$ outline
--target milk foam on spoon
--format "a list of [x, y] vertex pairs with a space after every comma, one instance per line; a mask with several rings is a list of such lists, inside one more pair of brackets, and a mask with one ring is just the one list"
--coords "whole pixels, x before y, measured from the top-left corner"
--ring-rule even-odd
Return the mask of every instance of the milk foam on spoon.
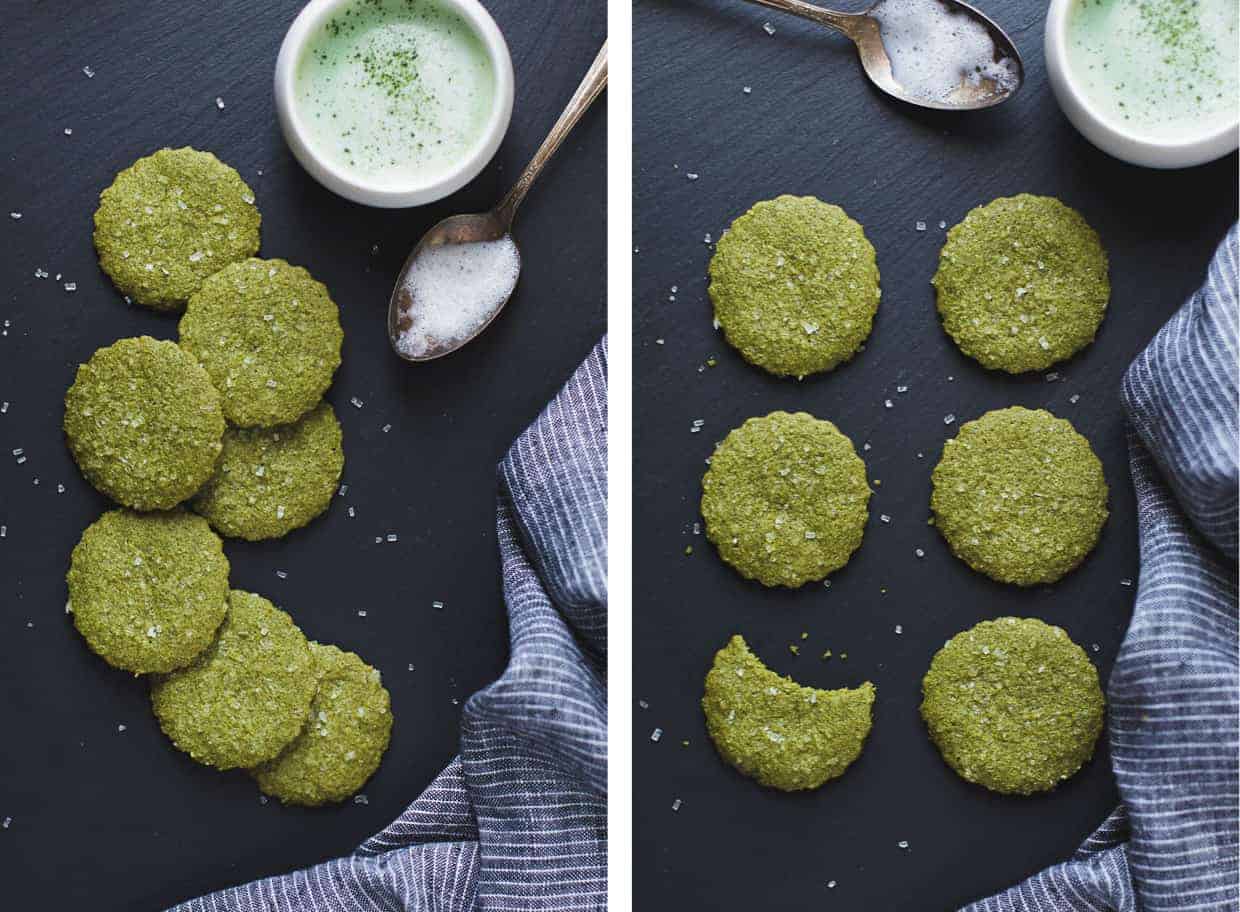
[[995, 41], [983, 23], [964, 12], [954, 10], [937, 0], [883, 0], [867, 13], [878, 22], [883, 45], [891, 64], [893, 78], [911, 95], [927, 102], [948, 102], [961, 86], [977, 86], [988, 80], [997, 93], [1013, 90], [1020, 80], [1018, 61], [1004, 57], [996, 60]]
[[396, 341], [399, 351], [413, 358], [424, 357], [433, 350], [454, 350], [479, 332], [510, 296], [516, 285], [520, 270], [520, 255], [511, 234], [496, 240], [427, 245], [418, 254], [405, 286], [413, 303], [409, 311], [410, 325], [401, 331]]

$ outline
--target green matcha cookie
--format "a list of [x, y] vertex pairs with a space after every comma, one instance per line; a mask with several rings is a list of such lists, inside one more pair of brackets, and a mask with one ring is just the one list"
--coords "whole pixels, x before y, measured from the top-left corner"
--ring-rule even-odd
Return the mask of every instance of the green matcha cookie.
[[200, 361], [221, 393], [225, 417], [234, 425], [270, 427], [295, 421], [321, 399], [338, 367], [343, 336], [337, 309], [326, 288], [305, 270], [281, 260], [250, 259], [229, 266], [207, 279], [191, 298], [179, 325], [182, 346]]
[[206, 278], [228, 264], [253, 255], [258, 251], [260, 218], [253, 193], [234, 169], [222, 163], [211, 153], [185, 148], [163, 149], [141, 159], [118, 174], [112, 185], [100, 193], [100, 204], [94, 216], [94, 241], [102, 268], [120, 291], [136, 302], [157, 310], [179, 310]]
[[97, 351], [79, 370], [65, 398], [64, 428], [70, 450], [83, 474], [95, 487], [119, 503], [140, 510], [167, 510], [191, 496], [211, 476], [225, 427], [220, 398], [203, 368], [175, 343], [143, 337], [121, 340]]
[[736, 220], [718, 242], [709, 268], [710, 292], [716, 320], [729, 342], [750, 362], [778, 375], [802, 376], [831, 369], [853, 357], [869, 334], [880, 299], [879, 277], [874, 250], [860, 226], [841, 209], [812, 197], [782, 196], [758, 203]]
[[962, 426], [956, 438], [946, 441], [942, 457], [932, 474], [931, 506], [935, 523], [956, 556], [976, 570], [1000, 581], [1024, 586], [1054, 582], [1076, 567], [1094, 547], [1107, 517], [1108, 490], [1101, 466], [1088, 441], [1074, 430], [1070, 423], [1045, 411], [1014, 407], [990, 412]]
[[1044, 369], [1075, 354], [1092, 341], [1105, 313], [1110, 294], [1107, 256], [1095, 232], [1076, 211], [1053, 198], [1023, 194], [999, 199], [975, 209], [949, 231], [932, 284], [937, 288], [938, 309], [945, 328], [962, 352], [989, 368], [1015, 373]]
[[67, 581], [74, 623], [92, 650], [115, 667], [138, 674], [173, 671], [188, 664], [210, 644], [226, 612], [229, 566], [219, 539], [203, 519], [181, 511], [139, 514], [124, 510], [112, 510], [87, 528], [73, 551]]
[[213, 476], [190, 502], [193, 509], [209, 520], [212, 526], [223, 535], [251, 540], [277, 538], [307, 524], [327, 509], [339, 483], [344, 461], [341, 428], [329, 403], [322, 402], [296, 423], [272, 428], [241, 429], [229, 427], [224, 434], [223, 449]]
[[305, 724], [317, 684], [314, 660], [305, 637], [288, 615], [260, 596], [233, 589], [229, 594], [229, 610], [216, 640], [191, 666], [154, 681], [151, 690], [152, 707], [166, 736], [197, 762], [223, 769], [255, 766], [276, 756], [297, 737]]
[[1026, 795], [1049, 790], [1078, 771], [1091, 756], [1103, 725], [1104, 700], [1096, 670], [1082, 649], [1070, 640], [1064, 630], [1033, 619], [1005, 617], [983, 622], [951, 638], [935, 656], [923, 680], [921, 713], [946, 762], [964, 779], [1000, 793]]
[[702, 510], [708, 539], [716, 545], [722, 558], [746, 577], [767, 585], [795, 587], [822, 578], [844, 566], [861, 542], [868, 511], [869, 491], [864, 464], [849, 441], [832, 423], [804, 413], [775, 412], [763, 417], [750, 419], [727, 436], [714, 452], [703, 480]]
[[786, 791], [816, 788], [841, 774], [859, 756], [871, 726], [871, 713], [876, 688], [868, 681], [855, 689], [819, 690], [803, 686], [768, 669], [749, 649], [742, 636], [736, 635], [717, 654], [706, 679], [702, 705], [709, 734], [722, 758], [743, 774], [757, 780], [760, 784]]
[[318, 691], [310, 708], [309, 722], [298, 738], [274, 759], [251, 770], [261, 790], [285, 803], [309, 806], [341, 801], [358, 791], [378, 767], [389, 742], [392, 723], [389, 694], [382, 684], [380, 673], [352, 653], [311, 642], [310, 648], [315, 660], [318, 677]]

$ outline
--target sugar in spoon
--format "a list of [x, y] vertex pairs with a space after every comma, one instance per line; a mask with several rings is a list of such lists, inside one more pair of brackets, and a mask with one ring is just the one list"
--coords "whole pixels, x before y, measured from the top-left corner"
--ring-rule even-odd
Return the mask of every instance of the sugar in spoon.
[[489, 212], [451, 216], [438, 223], [422, 237], [402, 267], [389, 301], [388, 323], [389, 339], [397, 355], [410, 362], [429, 361], [454, 352], [479, 335], [500, 313], [515, 288], [521, 265], [520, 255], [511, 231], [516, 211], [540, 172], [607, 83], [607, 45], [605, 41], [595, 60], [544, 141], [503, 200]]
[[901, 100], [922, 107], [945, 110], [968, 110], [990, 107], [1011, 98], [1024, 82], [1023, 64], [1015, 45], [1001, 28], [975, 8], [957, 0], [878, 0], [862, 13], [840, 13], [799, 0], [747, 0], [824, 25], [849, 37], [856, 46], [866, 75], [881, 90]]

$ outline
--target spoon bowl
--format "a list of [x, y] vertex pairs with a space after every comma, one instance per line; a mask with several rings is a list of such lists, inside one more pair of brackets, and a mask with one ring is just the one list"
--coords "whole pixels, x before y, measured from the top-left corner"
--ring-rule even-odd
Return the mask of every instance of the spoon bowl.
[[[505, 223], [495, 210], [484, 213], [454, 215], [442, 220], [425, 233], [404, 263], [390, 298], [388, 312], [388, 326], [389, 338], [397, 354], [407, 361], [416, 362], [430, 361], [455, 351], [480, 334], [501, 312], [512, 292], [503, 298], [482, 323], [466, 335], [451, 338], [429, 337], [427, 346], [416, 354], [398, 343], [413, 327], [420, 310], [413, 291], [414, 285], [409, 279], [421, 254], [428, 248], [499, 241], [508, 236], [510, 225]], [[519, 249], [513, 239], [512, 246], [517, 258], [517, 268], [519, 273], [520, 263]]]
[[[862, 13], [842, 13], [798, 0], [748, 0], [753, 3], [793, 14], [841, 33], [855, 43], [863, 69], [874, 86], [906, 103], [932, 109], [958, 111], [988, 108], [1010, 99], [1024, 82], [1023, 62], [1014, 43], [994, 21], [962, 0], [878, 0]], [[954, 39], [965, 58], [958, 67], [940, 58]]]

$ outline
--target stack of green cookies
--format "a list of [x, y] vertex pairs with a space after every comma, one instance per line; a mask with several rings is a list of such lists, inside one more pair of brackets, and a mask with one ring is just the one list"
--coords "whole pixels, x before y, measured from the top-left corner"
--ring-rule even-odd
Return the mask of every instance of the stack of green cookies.
[[125, 508], [108, 512], [86, 530], [72, 556], [67, 582], [74, 621], [90, 647], [110, 664], [138, 675], [152, 675], [151, 705], [173, 743], [200, 762], [222, 769], [247, 768], [264, 791], [288, 802], [311, 805], [341, 800], [359, 789], [377, 767], [391, 735], [390, 701], [377, 672], [351, 653], [308, 641], [289, 616], [258, 595], [228, 589], [229, 566], [218, 534], [251, 540], [279, 538], [327, 510], [343, 469], [342, 433], [333, 410], [322, 398], [338, 366], [343, 335], [336, 306], [321, 283], [283, 260], [257, 260], [260, 218], [253, 194], [237, 172], [206, 152], [163, 149], [125, 169], [103, 193], [95, 219], [95, 242], [103, 269], [128, 299], [160, 311], [183, 310], [179, 344], [146, 337], [123, 339], [96, 352], [79, 370], [66, 396], [64, 426], [68, 446], [87, 480]]
[[253, 194], [237, 173], [207, 152], [163, 149], [125, 169], [103, 193], [95, 218], [95, 242], [103, 269], [128, 299], [160, 311], [182, 311], [179, 345], [147, 338], [125, 339], [98, 351], [80, 370], [66, 398], [65, 428], [69, 446], [88, 480], [119, 503], [137, 509], [167, 509], [186, 500], [223, 535], [253, 540], [279, 537], [302, 526], [327, 509], [343, 468], [340, 428], [330, 405], [321, 401], [340, 362], [342, 335], [337, 308], [324, 286], [303, 269], [281, 260], [257, 260], [260, 218]]
[[[1004, 793], [1027, 794], [1052, 788], [1088, 760], [1102, 725], [1103, 700], [1095, 669], [1064, 631], [1033, 619], [1001, 618], [955, 636], [935, 658], [923, 683], [923, 716], [946, 761], [965, 779]], [[996, 581], [1022, 586], [1053, 583], [1079, 565], [1095, 546], [1108, 515], [1106, 480], [1089, 442], [1066, 421], [1045, 411], [1014, 407], [992, 411], [962, 426], [933, 471], [932, 519], [957, 558]], [[1093, 341], [1109, 300], [1108, 259], [1095, 233], [1079, 214], [1056, 199], [1023, 194], [979, 206], [948, 233], [933, 283], [944, 328], [961, 350], [987, 368], [1014, 373], [1041, 370], [1076, 354]], [[810, 197], [783, 196], [754, 205], [720, 238], [708, 274], [716, 324], [747, 361], [774, 374], [797, 377], [832, 370], [862, 350], [881, 298], [875, 254], [860, 226], [837, 207]], [[870, 493], [864, 464], [850, 440], [832, 423], [805, 413], [776, 412], [747, 420], [718, 444], [703, 478], [701, 508], [707, 536], [728, 565], [766, 586], [799, 587], [841, 569], [862, 542]], [[765, 667], [738, 635], [714, 658], [702, 703], [710, 736], [724, 759], [764, 785], [786, 790], [814, 788], [839, 775], [857, 758], [869, 731], [875, 691], [869, 681], [852, 690], [824, 691], [805, 688]]]

